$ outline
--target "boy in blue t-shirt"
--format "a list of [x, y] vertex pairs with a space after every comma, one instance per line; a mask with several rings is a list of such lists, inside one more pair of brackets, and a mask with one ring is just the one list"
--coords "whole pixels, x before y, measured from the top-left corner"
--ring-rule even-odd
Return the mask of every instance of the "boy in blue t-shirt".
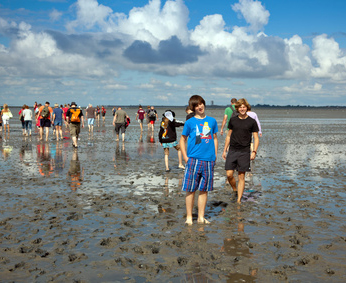
[[[192, 214], [195, 192], [199, 189], [198, 204], [198, 217], [197, 222], [200, 224], [209, 224], [209, 221], [204, 218], [204, 216], [207, 200], [208, 192], [213, 190], [213, 179], [215, 162], [217, 157], [218, 140], [217, 137], [218, 128], [216, 120], [214, 118], [206, 116], [205, 111], [205, 101], [200, 95], [192, 95], [189, 100], [189, 107], [195, 112], [195, 116], [186, 121], [184, 127], [180, 141], [181, 152], [186, 164], [182, 190], [186, 192], [186, 209], [187, 215], [185, 223], [189, 225], [193, 224]], [[187, 142], [187, 152], [186, 149], [186, 140]]]

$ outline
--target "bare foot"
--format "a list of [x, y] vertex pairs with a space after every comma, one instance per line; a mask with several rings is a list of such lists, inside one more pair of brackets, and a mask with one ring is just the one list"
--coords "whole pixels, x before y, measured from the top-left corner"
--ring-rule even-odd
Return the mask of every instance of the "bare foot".
[[202, 221], [198, 220], [198, 222], [197, 220], [198, 224], [210, 224], [210, 222], [204, 218], [203, 219]]
[[181, 165], [178, 166], [178, 168], [185, 169], [185, 166], [181, 164]]
[[185, 224], [190, 226], [191, 224], [192, 226], [193, 222], [192, 220], [187, 220], [186, 219]]

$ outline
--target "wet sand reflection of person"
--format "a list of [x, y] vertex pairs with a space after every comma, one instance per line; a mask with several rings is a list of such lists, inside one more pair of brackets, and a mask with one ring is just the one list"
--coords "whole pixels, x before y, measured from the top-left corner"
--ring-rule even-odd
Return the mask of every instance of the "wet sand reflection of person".
[[56, 149], [55, 154], [53, 161], [53, 165], [55, 174], [55, 176], [59, 176], [62, 173], [65, 166], [66, 158], [67, 158], [66, 154], [63, 158], [62, 151], [62, 145], [61, 143], [57, 143], [56, 145]]
[[4, 161], [7, 161], [8, 157], [9, 157], [11, 152], [12, 152], [13, 148], [13, 146], [8, 146], [8, 145], [6, 146], [2, 146], [1, 149], [3, 155]]
[[114, 163], [114, 168], [119, 168], [117, 167], [123, 168], [127, 166], [129, 162], [130, 158], [130, 157], [126, 152], [125, 147], [125, 143], [122, 143], [120, 149], [120, 145], [119, 140], [116, 144], [115, 154], [113, 159]]
[[45, 144], [37, 144], [37, 160], [39, 172], [42, 176], [49, 176], [54, 172], [53, 161], [50, 150], [50, 147], [48, 143], [43, 143]]
[[32, 146], [31, 143], [25, 143], [27, 142], [23, 143], [19, 153], [20, 160], [22, 161], [25, 166], [30, 166], [30, 162], [34, 161], [33, 160]]
[[138, 152], [138, 156], [141, 156], [143, 154], [144, 150], [143, 135], [143, 131], [141, 131], [138, 143], [138, 147], [137, 152]]
[[[241, 218], [240, 211], [240, 206], [238, 206], [238, 215], [236, 220], [237, 222], [237, 234], [233, 235], [229, 238], [225, 238], [223, 245], [221, 248], [221, 252], [223, 252], [227, 255], [236, 258], [240, 257], [251, 258], [253, 254], [251, 252], [249, 246], [250, 238], [245, 234], [244, 227], [244, 219]], [[257, 269], [249, 268], [248, 274], [243, 273], [239, 272], [231, 273], [226, 277], [230, 278], [225, 282], [256, 282]], [[233, 267], [239, 267], [236, 260]], [[234, 223], [231, 220], [230, 223]]]
[[78, 187], [79, 189], [81, 185], [84, 178], [84, 168], [81, 168], [81, 165], [78, 156], [78, 151], [76, 150], [74, 150], [72, 154], [72, 156], [68, 173], [67, 172], [67, 176], [69, 180], [70, 186], [72, 191], [77, 191]]

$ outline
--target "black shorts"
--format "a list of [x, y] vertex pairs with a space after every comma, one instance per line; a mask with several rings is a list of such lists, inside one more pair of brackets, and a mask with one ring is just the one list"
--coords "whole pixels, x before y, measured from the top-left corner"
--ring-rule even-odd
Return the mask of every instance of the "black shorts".
[[246, 152], [233, 151], [229, 151], [227, 157], [226, 156], [225, 170], [236, 170], [239, 172], [247, 172], [251, 171], [250, 164], [250, 151]]
[[115, 123], [115, 131], [118, 135], [120, 130], [121, 130], [121, 133], [125, 133], [126, 127], [125, 128], [125, 123]]
[[40, 121], [40, 127], [51, 127], [51, 121], [48, 119], [41, 118]]

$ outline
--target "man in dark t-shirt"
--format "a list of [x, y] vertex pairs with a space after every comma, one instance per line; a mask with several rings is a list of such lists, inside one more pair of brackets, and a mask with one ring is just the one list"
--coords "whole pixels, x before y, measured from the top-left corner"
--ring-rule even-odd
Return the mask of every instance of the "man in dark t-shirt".
[[[222, 156], [225, 161], [226, 159], [225, 167], [227, 178], [234, 192], [237, 192], [237, 202], [240, 203], [245, 186], [245, 172], [250, 171], [250, 160], [254, 160], [256, 157], [259, 144], [258, 131], [259, 131], [258, 126], [256, 121], [247, 115], [247, 111], [249, 108], [249, 104], [246, 99], [239, 99], [237, 102], [235, 107], [239, 115], [231, 118], [228, 125], [229, 132], [226, 137], [224, 150]], [[236, 186], [236, 181], [233, 175], [235, 170], [238, 170], [238, 186]], [[254, 137], [254, 148], [252, 152], [250, 152], [250, 147], [252, 136]]]

